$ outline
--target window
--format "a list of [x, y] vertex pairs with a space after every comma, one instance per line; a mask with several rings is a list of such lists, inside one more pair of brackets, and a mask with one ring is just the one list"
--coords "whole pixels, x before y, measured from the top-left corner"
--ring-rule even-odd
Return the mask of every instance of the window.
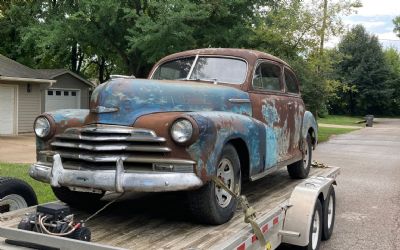
[[[247, 70], [247, 64], [244, 60], [233, 58], [203, 56], [199, 56], [196, 61], [194, 57], [182, 58], [167, 62], [159, 66], [153, 74], [152, 79], [167, 80], [184, 80], [186, 79], [203, 81], [228, 83], [235, 84], [241, 84], [245, 81]], [[193, 68], [191, 73], [191, 68]]]
[[56, 91], [56, 95], [58, 96], [61, 96], [61, 91]]
[[69, 96], [69, 91], [64, 91], [64, 96]]
[[298, 94], [299, 92], [298, 84], [297, 83], [296, 76], [290, 71], [286, 69], [285, 70], [285, 78], [286, 88], [288, 93], [293, 93]]
[[168, 80], [181, 79], [185, 79], [190, 71], [193, 62], [195, 58], [196, 57], [191, 57], [187, 58], [184, 58], [168, 62], [165, 63], [158, 67], [153, 76], [152, 75], [152, 79], [161, 79]]
[[53, 91], [52, 90], [48, 90], [48, 95], [52, 95], [51, 96], [53, 95]]
[[76, 96], [76, 91], [71, 91], [71, 96]]
[[257, 66], [253, 79], [253, 85], [254, 89], [264, 90], [281, 91], [281, 87], [280, 80], [281, 70], [280, 66], [277, 65], [272, 63], [266, 62], [262, 62]]

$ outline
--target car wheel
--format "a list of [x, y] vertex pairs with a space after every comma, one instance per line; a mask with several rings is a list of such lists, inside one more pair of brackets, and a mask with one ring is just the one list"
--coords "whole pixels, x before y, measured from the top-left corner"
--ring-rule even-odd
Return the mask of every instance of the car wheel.
[[52, 187], [53, 192], [58, 199], [63, 202], [73, 207], [82, 208], [89, 208], [95, 206], [96, 206], [100, 203], [100, 199], [104, 196], [104, 192], [102, 193], [95, 193], [83, 192], [71, 191], [69, 188], [65, 187]]
[[336, 204], [335, 195], [335, 191], [333, 186], [331, 186], [328, 192], [327, 198], [324, 202], [323, 207], [323, 214], [324, 218], [323, 223], [322, 240], [329, 240], [333, 232], [334, 225], [335, 219], [335, 212]]
[[[196, 220], [202, 223], [216, 225], [222, 224], [230, 220], [233, 216], [237, 206], [237, 200], [222, 188], [216, 185], [211, 181], [199, 189], [191, 192], [188, 192], [189, 206], [191, 213]], [[240, 161], [237, 153], [235, 149], [231, 144], [227, 144], [223, 149], [216, 167], [215, 172], [216, 176], [222, 180], [229, 189], [240, 193], [241, 183]]]
[[296, 179], [303, 179], [308, 177], [310, 171], [312, 158], [312, 147], [311, 138], [309, 134], [308, 134], [306, 139], [306, 143], [303, 154], [303, 159], [299, 161], [289, 165], [287, 167], [288, 172], [291, 178]]
[[38, 204], [36, 195], [31, 186], [30, 186], [25, 182], [21, 180], [13, 178], [5, 177], [0, 177], [0, 213], [3, 213], [36, 205]]
[[317, 199], [314, 210], [311, 224], [309, 234], [309, 244], [303, 248], [306, 250], [318, 250], [320, 247], [322, 231], [322, 227], [323, 223], [322, 222], [323, 218], [322, 207], [321, 202]]

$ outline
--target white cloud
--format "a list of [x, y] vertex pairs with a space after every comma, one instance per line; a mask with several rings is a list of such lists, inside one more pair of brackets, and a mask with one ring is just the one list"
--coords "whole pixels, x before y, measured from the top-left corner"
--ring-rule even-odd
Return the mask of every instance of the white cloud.
[[394, 40], [398, 41], [399, 40], [400, 42], [399, 37], [396, 36], [395, 33], [391, 32], [384, 32], [386, 33], [375, 34], [377, 35], [379, 39], [384, 40]]
[[344, 22], [346, 25], [353, 26], [359, 24], [363, 25], [366, 29], [370, 29], [385, 26], [386, 24], [386, 23], [382, 21], [354, 21], [349, 19], [345, 19]]
[[400, 1], [398, 0], [361, 0], [363, 7], [359, 8], [357, 14], [360, 16], [375, 16], [388, 15], [395, 16], [400, 14]]

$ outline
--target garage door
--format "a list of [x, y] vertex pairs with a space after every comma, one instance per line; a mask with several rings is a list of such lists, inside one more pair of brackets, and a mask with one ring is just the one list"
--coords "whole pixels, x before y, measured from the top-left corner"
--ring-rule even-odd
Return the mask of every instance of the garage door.
[[52, 111], [60, 109], [76, 109], [80, 108], [80, 91], [78, 90], [56, 89], [50, 89], [46, 91], [45, 106], [45, 110], [48, 111]]
[[14, 86], [10, 86], [0, 85], [0, 134], [7, 135], [14, 134], [15, 120], [14, 122], [15, 108], [15, 88]]

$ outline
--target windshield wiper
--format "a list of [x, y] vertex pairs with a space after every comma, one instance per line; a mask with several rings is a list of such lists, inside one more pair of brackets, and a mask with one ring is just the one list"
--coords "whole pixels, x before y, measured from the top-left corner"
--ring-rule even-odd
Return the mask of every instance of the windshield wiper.
[[202, 81], [213, 82], [213, 84], [217, 84], [218, 83], [218, 79], [214, 78], [197, 78], [195, 79], [190, 79], [188, 80], [198, 81]]

